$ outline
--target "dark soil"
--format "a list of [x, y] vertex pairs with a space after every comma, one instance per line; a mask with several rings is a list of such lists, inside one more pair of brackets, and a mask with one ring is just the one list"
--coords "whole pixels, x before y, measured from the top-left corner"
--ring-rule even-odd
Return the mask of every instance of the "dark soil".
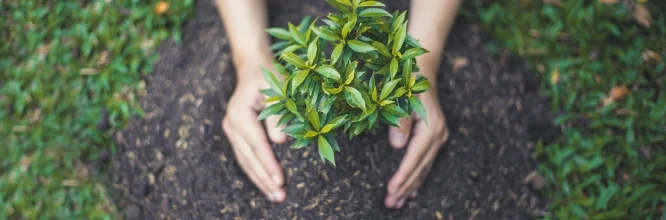
[[[439, 76], [439, 93], [451, 132], [450, 139], [442, 148], [430, 175], [421, 189], [417, 198], [410, 200], [402, 210], [388, 210], [382, 206], [386, 191], [385, 185], [396, 169], [405, 151], [389, 147], [386, 128], [350, 141], [340, 137], [341, 154], [336, 155], [338, 167], [323, 165], [313, 149], [292, 150], [286, 145], [275, 145], [275, 151], [286, 175], [288, 200], [280, 204], [272, 204], [254, 187], [238, 166], [220, 124], [226, 110], [226, 103], [233, 91], [235, 79], [229, 47], [219, 15], [210, 1], [197, 1], [195, 16], [183, 27], [183, 43], [166, 42], [158, 49], [162, 59], [156, 64], [154, 73], [145, 77], [148, 92], [140, 98], [146, 113], [144, 118], [133, 120], [126, 131], [116, 133], [117, 151], [113, 159], [111, 171], [118, 209], [127, 219], [263, 219], [524, 219], [543, 208], [546, 202], [537, 196], [532, 185], [524, 183], [525, 177], [536, 168], [533, 147], [539, 138], [551, 138], [554, 134], [545, 98], [537, 96], [537, 82], [529, 77], [535, 75], [507, 52], [491, 56], [484, 46], [489, 40], [475, 23], [458, 19], [449, 41]], [[303, 15], [325, 16], [330, 9], [321, 1], [270, 1], [271, 26], [285, 26], [287, 21], [297, 23]], [[468, 65], [453, 65], [455, 59], [468, 61]], [[405, 1], [401, 1], [402, 10], [407, 9]]]

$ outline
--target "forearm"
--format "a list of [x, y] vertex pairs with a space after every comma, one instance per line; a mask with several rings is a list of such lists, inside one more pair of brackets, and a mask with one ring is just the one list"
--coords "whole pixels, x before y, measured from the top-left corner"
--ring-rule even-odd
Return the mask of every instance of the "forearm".
[[455, 20], [459, 6], [463, 0], [412, 0], [410, 8], [408, 33], [418, 40], [422, 46], [431, 52], [416, 58], [419, 65], [423, 70], [424, 76], [428, 77], [433, 85], [436, 81], [436, 72], [439, 67], [441, 58], [445, 44], [451, 28]]
[[[227, 37], [229, 38], [233, 59], [234, 65], [238, 68], [263, 65], [263, 66], [270, 65], [272, 54], [269, 49], [270, 41], [269, 37], [264, 31], [267, 27], [267, 13], [265, 0], [215, 0], [224, 24]], [[237, 77], [239, 82], [256, 76], [245, 75], [239, 74]], [[260, 76], [260, 71], [248, 71], [255, 72]]]

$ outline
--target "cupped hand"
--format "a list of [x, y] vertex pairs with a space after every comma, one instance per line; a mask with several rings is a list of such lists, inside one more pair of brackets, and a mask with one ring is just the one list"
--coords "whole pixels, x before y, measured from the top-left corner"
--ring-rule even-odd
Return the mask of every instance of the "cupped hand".
[[[271, 202], [283, 202], [286, 198], [286, 193], [282, 187], [284, 183], [284, 178], [280, 165], [277, 161], [268, 139], [260, 123], [257, 119], [258, 114], [265, 106], [263, 103], [265, 97], [260, 90], [269, 87], [262, 78], [259, 65], [252, 65], [245, 68], [238, 68], [239, 73], [236, 76], [243, 76], [246, 78], [239, 79], [235, 90], [228, 103], [226, 114], [222, 122], [223, 130], [230, 141], [237, 161], [241, 168], [249, 178], [267, 197]], [[270, 140], [277, 143], [284, 143], [287, 139], [286, 135], [276, 126], [279, 116], [272, 116], [265, 120], [266, 127]]]
[[[408, 197], [415, 197], [419, 188], [428, 174], [435, 158], [441, 146], [448, 138], [449, 134], [444, 114], [441, 109], [437, 96], [435, 87], [426, 92], [418, 95], [419, 100], [423, 103], [427, 113], [428, 126], [420, 117], [403, 118], [400, 122], [400, 128], [391, 127], [389, 131], [389, 140], [392, 146], [398, 149], [401, 149], [407, 146], [407, 151], [398, 169], [390, 180], [387, 185], [387, 195], [384, 202], [386, 207], [398, 209], [402, 207]], [[411, 133], [411, 141], [407, 144]]]

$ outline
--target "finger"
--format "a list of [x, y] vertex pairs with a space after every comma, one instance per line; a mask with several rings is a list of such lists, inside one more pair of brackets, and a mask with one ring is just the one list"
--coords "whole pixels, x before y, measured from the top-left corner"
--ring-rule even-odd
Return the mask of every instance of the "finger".
[[263, 193], [272, 201], [275, 200], [270, 196], [272, 196], [271, 192], [265, 184], [258, 180], [255, 174], [254, 176], [254, 171], [247, 163], [248, 159], [242, 149], [243, 148], [247, 148], [249, 147], [240, 136], [234, 135], [237, 134], [229, 129], [226, 129], [225, 132], [229, 138], [229, 140], [231, 143], [235, 157], [240, 167], [246, 175], [255, 185]]
[[277, 115], [276, 115], [268, 117], [265, 121], [265, 124], [267, 131], [269, 137], [272, 142], [277, 143], [285, 143], [287, 139], [287, 138], [286, 134], [281, 130], [286, 126], [282, 125], [278, 127], [277, 124], [281, 116]]
[[417, 189], [420, 184], [427, 176], [430, 170], [431, 165], [435, 155], [436, 155], [438, 150], [438, 146], [431, 146], [425, 156], [422, 159], [417, 167], [413, 171], [407, 179], [398, 190], [394, 195], [389, 195], [393, 198], [390, 199], [397, 201], [393, 208], [398, 209], [402, 207], [403, 202], [409, 194], [413, 191]]
[[269, 175], [262, 163], [258, 162], [258, 158], [256, 156], [253, 152], [251, 148], [244, 139], [240, 138], [237, 142], [239, 143], [240, 158], [243, 158], [243, 162], [248, 169], [247, 170], [248, 175], [255, 184], [263, 188], [262, 192], [263, 192], [268, 196], [271, 201], [278, 202], [282, 202], [286, 198], [286, 194], [282, 188], [279, 185], [275, 184]]
[[389, 141], [392, 146], [397, 149], [403, 149], [406, 144], [409, 138], [410, 133], [413, 121], [412, 117], [408, 117], [404, 118], [400, 118], [400, 122], [399, 120], [400, 125], [398, 128], [394, 127], [390, 127], [389, 134]]
[[[243, 125], [237, 126], [239, 130], [238, 133], [242, 134], [243, 139], [251, 146], [252, 152], [260, 162], [270, 177], [272, 182], [279, 186], [284, 185], [284, 179], [281, 168], [275, 157], [275, 155], [261, 126], [257, 120], [247, 120], [236, 124], [242, 124]], [[256, 114], [250, 113], [252, 118], [256, 118]]]
[[387, 186], [387, 190], [389, 194], [395, 194], [398, 189], [412, 172], [421, 160], [423, 155], [426, 151], [427, 147], [431, 144], [431, 138], [424, 132], [419, 131], [424, 129], [417, 127], [417, 130], [415, 131], [406, 153], [398, 169], [393, 176], [389, 182]]

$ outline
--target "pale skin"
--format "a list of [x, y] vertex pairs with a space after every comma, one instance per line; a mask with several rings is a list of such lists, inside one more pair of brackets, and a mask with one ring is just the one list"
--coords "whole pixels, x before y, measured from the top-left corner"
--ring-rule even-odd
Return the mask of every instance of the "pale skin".
[[[269, 142], [282, 143], [287, 142], [287, 136], [276, 126], [279, 116], [270, 117], [264, 121], [267, 132], [265, 132], [257, 118], [259, 112], [265, 107], [262, 103], [265, 98], [260, 89], [268, 88], [258, 67], [270, 68], [273, 55], [269, 49], [270, 41], [269, 37], [264, 31], [268, 26], [265, 0], [215, 0], [222, 18], [230, 44], [237, 77], [237, 86], [227, 105], [227, 113], [222, 122], [223, 129], [230, 141], [238, 163], [249, 178], [272, 202], [283, 202], [288, 195], [284, 188], [285, 178], [281, 167], [276, 158]], [[416, 116], [403, 119], [399, 128], [390, 127], [389, 132], [389, 142], [396, 149], [406, 149], [406, 153], [399, 167], [387, 184], [387, 193], [384, 203], [387, 208], [399, 209], [404, 206], [406, 200], [417, 196], [417, 191], [427, 176], [436, 156], [449, 134], [445, 117], [438, 100], [436, 72], [439, 67], [447, 37], [455, 19], [461, 0], [411, 0], [408, 33], [419, 40], [420, 44], [431, 52], [417, 58], [417, 62], [423, 71], [419, 72], [431, 80], [432, 88], [418, 97], [426, 108], [429, 125]]]

